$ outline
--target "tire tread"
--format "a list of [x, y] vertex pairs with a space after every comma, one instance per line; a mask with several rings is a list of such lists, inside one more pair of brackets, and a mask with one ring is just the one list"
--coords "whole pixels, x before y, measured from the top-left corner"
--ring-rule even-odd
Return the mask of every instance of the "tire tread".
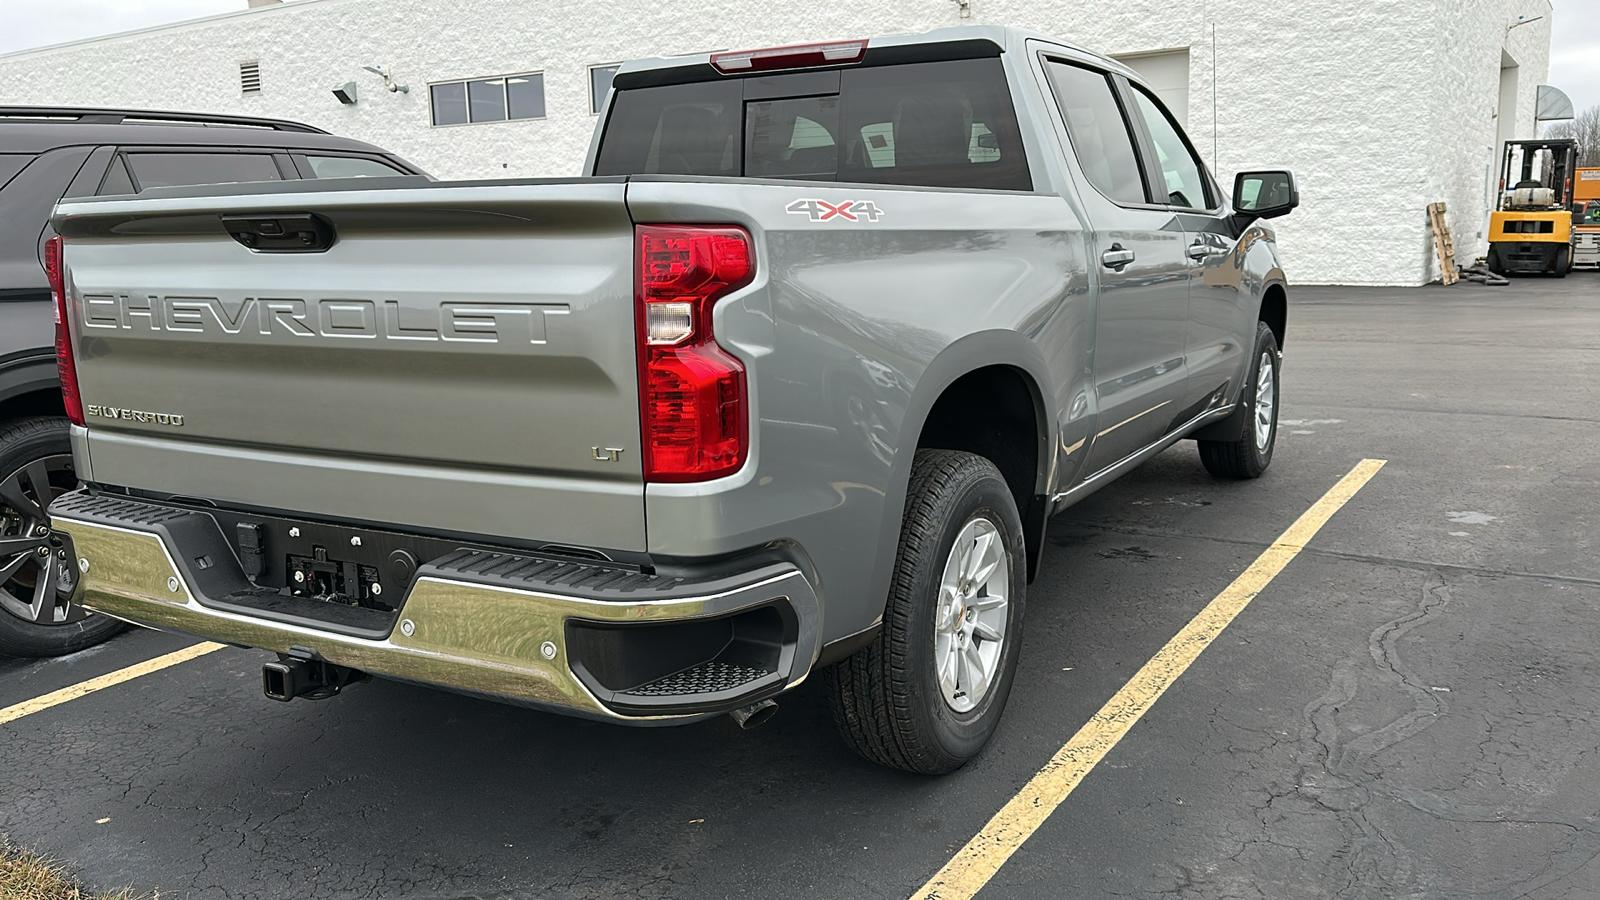
[[918, 450], [911, 474], [896, 561], [881, 633], [876, 640], [852, 656], [830, 667], [826, 675], [835, 723], [846, 742], [860, 755], [882, 765], [927, 774], [938, 774], [954, 770], [965, 760], [956, 760], [924, 741], [917, 722], [913, 695], [914, 673], [910, 671], [912, 622], [917, 603], [926, 600], [916, 595], [915, 574], [930, 565], [942, 565], [942, 560], [929, 558], [939, 553], [939, 539], [943, 521], [939, 508], [949, 495], [951, 485], [973, 475], [998, 473], [987, 459], [969, 453], [946, 450]]

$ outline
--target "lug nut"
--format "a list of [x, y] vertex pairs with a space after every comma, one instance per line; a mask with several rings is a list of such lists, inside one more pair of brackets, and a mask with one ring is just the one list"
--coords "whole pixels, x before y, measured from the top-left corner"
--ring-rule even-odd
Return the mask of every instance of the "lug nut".
[[50, 554], [50, 548], [46, 546], [41, 546], [37, 548], [37, 554], [42, 557], [48, 557]]
[[36, 527], [34, 532], [36, 536], [44, 536], [49, 534], [50, 530], [48, 526], [44, 524], [41, 524]]

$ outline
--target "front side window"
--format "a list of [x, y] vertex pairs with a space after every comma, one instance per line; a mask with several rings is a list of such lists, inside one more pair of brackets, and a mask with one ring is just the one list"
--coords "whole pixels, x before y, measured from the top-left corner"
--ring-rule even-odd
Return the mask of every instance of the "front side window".
[[1134, 86], [1135, 101], [1149, 131], [1161, 171], [1156, 188], [1165, 191], [1169, 205], [1195, 209], [1208, 209], [1213, 205], [1200, 164], [1183, 139], [1176, 126], [1158, 104], [1141, 88]]
[[138, 152], [128, 154], [126, 158], [140, 191], [161, 187], [283, 180], [271, 155], [242, 153], [202, 153]]
[[1062, 113], [1074, 153], [1084, 171], [1085, 176], [1098, 191], [1113, 201], [1128, 204], [1144, 204], [1147, 199], [1133, 139], [1106, 72], [1051, 60], [1048, 64], [1052, 86]]
[[523, 73], [430, 85], [430, 99], [433, 125], [440, 126], [524, 119], [545, 118], [544, 76], [540, 73]]
[[[837, 92], [816, 93], [816, 79], [795, 77], [795, 97], [772, 97], [772, 83], [788, 75], [619, 90], [604, 130], [595, 175], [667, 174], [724, 175], [938, 187], [1028, 190], [1033, 189], [1014, 108], [999, 59], [988, 58], [849, 69], [840, 71]], [[746, 83], [764, 83], [745, 100]]]

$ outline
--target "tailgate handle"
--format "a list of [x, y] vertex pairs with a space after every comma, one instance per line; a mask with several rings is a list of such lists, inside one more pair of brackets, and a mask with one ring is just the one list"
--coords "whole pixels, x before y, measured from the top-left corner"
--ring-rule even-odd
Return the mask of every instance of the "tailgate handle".
[[276, 214], [224, 214], [220, 216], [223, 226], [237, 242], [256, 253], [302, 253], [325, 252], [336, 242], [336, 236], [333, 227], [326, 219], [311, 213], [280, 213]]

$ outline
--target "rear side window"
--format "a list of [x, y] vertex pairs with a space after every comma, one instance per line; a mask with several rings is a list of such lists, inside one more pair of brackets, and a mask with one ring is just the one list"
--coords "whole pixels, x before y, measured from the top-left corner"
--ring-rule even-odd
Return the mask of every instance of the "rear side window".
[[1144, 204], [1147, 200], [1133, 137], [1105, 72], [1051, 60], [1048, 64], [1053, 89], [1064, 119], [1074, 153], [1091, 184], [1106, 197], [1121, 203]]
[[777, 78], [739, 79], [617, 91], [602, 139], [595, 175], [663, 174], [758, 177], [954, 188], [1032, 189], [1016, 116], [999, 59], [986, 58], [842, 70], [835, 90], [819, 93], [817, 77], [794, 77], [796, 96], [783, 96]]
[[282, 180], [272, 156], [267, 154], [201, 153], [130, 153], [126, 158], [141, 191], [157, 187]]
[[323, 156], [307, 156], [303, 159], [308, 163], [316, 178], [375, 177], [400, 175], [405, 173], [394, 167], [374, 159], [355, 157]]

